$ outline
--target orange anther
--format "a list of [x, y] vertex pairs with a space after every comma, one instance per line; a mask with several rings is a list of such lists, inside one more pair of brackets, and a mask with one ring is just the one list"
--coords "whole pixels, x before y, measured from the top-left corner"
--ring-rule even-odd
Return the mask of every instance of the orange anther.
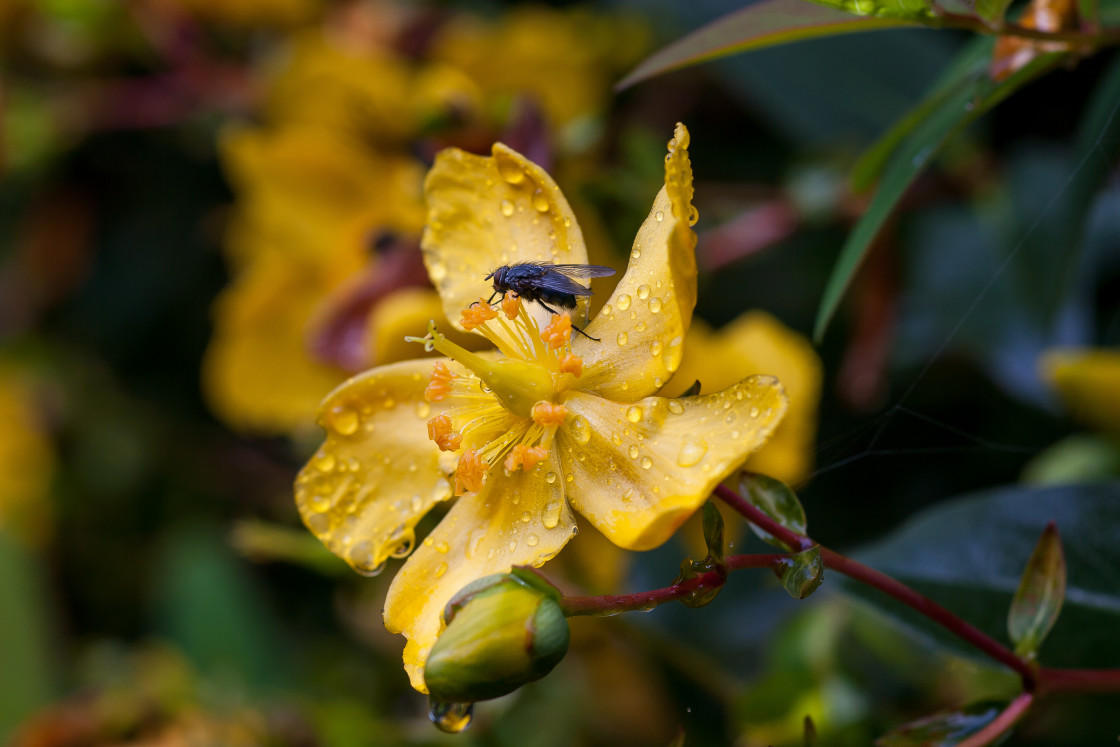
[[583, 362], [581, 358], [573, 354], [561, 356], [558, 362], [560, 373], [571, 373], [577, 378], [582, 375], [583, 367]]
[[482, 488], [489, 465], [479, 455], [475, 450], [469, 449], [460, 457], [455, 474], [454, 494], [459, 495], [469, 492], [476, 493]]
[[490, 305], [480, 298], [478, 302], [472, 304], [462, 311], [460, 322], [464, 329], [470, 331], [492, 319], [497, 318], [497, 313]]
[[502, 299], [501, 306], [508, 319], [512, 320], [516, 318], [519, 314], [521, 307], [519, 296], [515, 291], [508, 291]]
[[452, 424], [447, 415], [441, 414], [427, 421], [429, 439], [435, 442], [441, 451], [455, 451], [461, 446], [463, 435], [452, 430]]
[[559, 404], [553, 404], [545, 401], [541, 401], [532, 406], [531, 413], [531, 417], [534, 422], [542, 426], [560, 425], [564, 423], [567, 413], [567, 408]]
[[571, 319], [568, 313], [553, 316], [551, 321], [547, 327], [541, 332], [541, 338], [550, 348], [557, 349], [562, 347], [570, 342], [571, 338]]
[[455, 378], [455, 374], [450, 371], [444, 363], [440, 361], [435, 363], [430, 378], [430, 382], [424, 393], [425, 399], [431, 402], [442, 401], [451, 391], [451, 383], [453, 378]]
[[504, 463], [504, 467], [507, 472], [512, 472], [520, 466], [526, 471], [530, 470], [539, 462], [547, 458], [549, 454], [549, 450], [542, 446], [529, 447], [524, 444], [519, 444], [514, 446]]

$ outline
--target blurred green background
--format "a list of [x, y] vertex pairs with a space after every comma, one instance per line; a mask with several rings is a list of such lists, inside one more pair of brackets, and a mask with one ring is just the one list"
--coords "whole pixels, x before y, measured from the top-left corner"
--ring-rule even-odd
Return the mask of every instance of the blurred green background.
[[[830, 271], [867, 198], [847, 183], [856, 157], [925, 96], [972, 40], [964, 31], [889, 31], [793, 44], [673, 72], [614, 93], [610, 87], [651, 52], [739, 5], [721, 0], [528, 4], [462, 1], [426, 5], [305, 0], [3, 0], [0, 15], [0, 739], [19, 745], [605, 745], [802, 744], [802, 719], [811, 714], [822, 745], [863, 745], [901, 723], [946, 707], [1014, 694], [1014, 679], [893, 621], [873, 595], [854, 602], [831, 576], [809, 601], [791, 601], [769, 574], [739, 572], [709, 607], [574, 621], [572, 653], [547, 679], [477, 708], [472, 729], [454, 738], [437, 732], [399, 665], [403, 639], [384, 632], [379, 614], [391, 573], [362, 579], [301, 529], [290, 489], [296, 471], [319, 442], [313, 404], [350, 371], [412, 353], [398, 344], [406, 323], [433, 314], [415, 243], [424, 218], [418, 180], [442, 146], [485, 152], [500, 139], [548, 167], [575, 207], [595, 261], [623, 267], [633, 235], [661, 183], [664, 146], [677, 120], [688, 124], [699, 214], [700, 317], [717, 331], [750, 309], [767, 311], [805, 348]], [[1120, 666], [1120, 565], [1117, 561], [1120, 377], [1046, 351], [1120, 346], [1119, 57], [1107, 50], [1044, 75], [952, 138], [909, 191], [875, 243], [818, 351], [823, 381], [806, 387], [803, 437], [788, 457], [815, 539], [892, 571], [1004, 639], [1002, 614], [1032, 545], [1048, 519], [1057, 517], [1071, 558], [1071, 599], [1042, 660], [1072, 666]], [[695, 545], [695, 526], [678, 542], [625, 559], [584, 534], [545, 573], [586, 594], [665, 587]], [[1030, 716], [1010, 744], [1089, 744], [1117, 738], [1115, 700], [1069, 697]], [[732, 521], [734, 552], [760, 550]]]

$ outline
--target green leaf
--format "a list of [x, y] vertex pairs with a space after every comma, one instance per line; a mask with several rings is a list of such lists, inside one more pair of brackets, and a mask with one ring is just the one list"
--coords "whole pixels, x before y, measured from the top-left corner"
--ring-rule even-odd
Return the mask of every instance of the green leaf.
[[1041, 644], [1057, 621], [1064, 600], [1067, 580], [1067, 569], [1061, 541], [1056, 525], [1051, 521], [1047, 526], [1028, 561], [1018, 588], [1012, 602], [1008, 617], [1008, 632], [1017, 654], [1034, 658]]
[[708, 553], [708, 558], [722, 564], [724, 556], [724, 522], [721, 514], [715, 503], [709, 500], [704, 505], [702, 511], [702, 519], [703, 533]]
[[872, 243], [912, 183], [951, 138], [971, 122], [1017, 90], [1053, 67], [1066, 56], [1058, 53], [1042, 55], [1002, 81], [996, 82], [989, 77], [978, 50], [991, 48], [994, 40], [984, 40], [964, 53], [962, 64], [955, 65], [947, 79], [935, 85], [932, 99], [922, 103], [865, 156], [857, 170], [859, 179], [864, 180], [883, 162], [880, 184], [867, 209], [849, 235], [832, 270], [821, 301], [814, 329], [814, 340], [820, 341]]
[[1006, 704], [988, 701], [969, 706], [963, 709], [942, 712], [910, 722], [879, 738], [875, 743], [876, 747], [950, 747], [958, 744], [966, 738], [978, 732], [997, 718]]
[[58, 680], [50, 632], [50, 615], [45, 592], [46, 584], [39, 567], [24, 549], [12, 536], [0, 531], [0, 742], [4, 741], [11, 730], [37, 708], [44, 705], [54, 697]]
[[830, 8], [835, 8], [857, 16], [869, 16], [881, 18], [900, 19], [919, 22], [930, 21], [936, 17], [929, 3], [922, 0], [814, 0], [812, 1]]
[[[796, 493], [783, 482], [765, 475], [743, 472], [740, 478], [739, 491], [750, 503], [786, 528], [799, 534], [805, 534], [807, 527], [806, 515]], [[787, 551], [793, 549], [764, 530], [751, 523], [750, 526], [753, 532], [764, 541], [771, 545]]]
[[[878, 544], [854, 554], [856, 559], [903, 582], [999, 640], [1006, 637], [1007, 610], [1018, 587], [1023, 560], [1033, 551], [1041, 528], [1054, 520], [1071, 539], [1068, 557], [1068, 579], [1061, 623], [1048, 635], [1045, 662], [1049, 666], [1090, 667], [1120, 667], [1120, 575], [1120, 543], [1116, 543], [1116, 528], [1120, 523], [1120, 480], [1105, 484], [1035, 487], [1017, 486], [961, 497], [924, 511]], [[957, 652], [980, 658], [980, 654], [930, 621], [878, 592], [858, 584], [844, 583], [844, 589], [914, 629], [928, 635]]]
[[996, 24], [1002, 21], [1010, 4], [1010, 0], [976, 0], [973, 9], [976, 15], [990, 24]]
[[[799, 0], [763, 0], [718, 19], [690, 33], [651, 55], [616, 85], [618, 91], [662, 73], [741, 52], [826, 36], [910, 26], [916, 23], [907, 16], [889, 16], [859, 15]], [[885, 3], [869, 0], [863, 4], [872, 7], [901, 6], [901, 2]], [[904, 0], [909, 4], [916, 4], [916, 0]]]
[[805, 599], [815, 591], [822, 584], [824, 568], [819, 546], [814, 546], [806, 550], [786, 556], [783, 561], [773, 567], [775, 573], [778, 577], [786, 591], [795, 599]]

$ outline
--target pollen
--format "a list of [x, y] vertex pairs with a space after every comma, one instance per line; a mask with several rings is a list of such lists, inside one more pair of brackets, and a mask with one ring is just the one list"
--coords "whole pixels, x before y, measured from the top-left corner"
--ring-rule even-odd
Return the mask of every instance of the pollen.
[[427, 420], [427, 426], [429, 439], [436, 443], [441, 451], [455, 451], [460, 447], [463, 437], [460, 433], [453, 431], [451, 421], [447, 415], [442, 414]]
[[544, 401], [535, 404], [531, 411], [531, 418], [537, 424], [543, 426], [558, 426], [564, 423], [567, 413], [567, 408], [559, 404], [554, 404]]
[[482, 488], [489, 466], [474, 449], [468, 449], [460, 458], [455, 472], [454, 483], [454, 494], [461, 495], [468, 492], [475, 493]]
[[517, 318], [520, 312], [521, 306], [519, 295], [513, 291], [508, 291], [502, 299], [501, 304], [501, 308], [509, 320], [513, 320]]
[[569, 313], [553, 316], [552, 320], [546, 328], [541, 333], [541, 338], [551, 349], [558, 349], [570, 343], [571, 337], [571, 319]]
[[504, 467], [507, 472], [512, 472], [520, 466], [526, 471], [530, 470], [539, 462], [547, 458], [549, 454], [549, 450], [541, 445], [530, 447], [524, 444], [518, 444], [511, 450], [504, 463]]
[[430, 383], [426, 388], [424, 394], [425, 399], [431, 402], [441, 401], [451, 392], [452, 384], [452, 379], [455, 378], [455, 374], [451, 372], [443, 362], [436, 362], [430, 375]]
[[460, 322], [465, 330], [470, 331], [497, 317], [498, 313], [487, 303], [480, 297], [478, 302], [470, 305], [461, 312], [461, 317]]
[[578, 378], [582, 375], [583, 367], [583, 362], [581, 358], [573, 354], [567, 354], [559, 358], [558, 363], [558, 368], [561, 373], [569, 373]]

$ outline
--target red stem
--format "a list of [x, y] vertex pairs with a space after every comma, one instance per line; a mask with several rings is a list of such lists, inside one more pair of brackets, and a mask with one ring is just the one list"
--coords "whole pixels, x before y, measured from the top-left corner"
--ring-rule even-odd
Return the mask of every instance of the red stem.
[[1038, 690], [1039, 694], [1049, 694], [1057, 692], [1068, 693], [1114, 693], [1120, 690], [1120, 669], [1104, 670], [1041, 668], [1038, 675], [1039, 685]]
[[585, 615], [607, 616], [629, 611], [647, 611], [658, 605], [679, 599], [699, 591], [715, 589], [723, 585], [726, 581], [728, 571], [746, 568], [767, 568], [783, 562], [786, 556], [781, 554], [752, 554], [726, 557], [724, 563], [724, 571], [716, 570], [708, 571], [670, 586], [652, 591], [621, 595], [606, 595], [583, 597], [564, 597], [559, 601], [566, 616]]
[[990, 723], [978, 732], [957, 744], [957, 747], [985, 747], [991, 744], [1010, 729], [1020, 720], [1034, 700], [1035, 695], [1029, 692], [1024, 692], [1018, 696]]

